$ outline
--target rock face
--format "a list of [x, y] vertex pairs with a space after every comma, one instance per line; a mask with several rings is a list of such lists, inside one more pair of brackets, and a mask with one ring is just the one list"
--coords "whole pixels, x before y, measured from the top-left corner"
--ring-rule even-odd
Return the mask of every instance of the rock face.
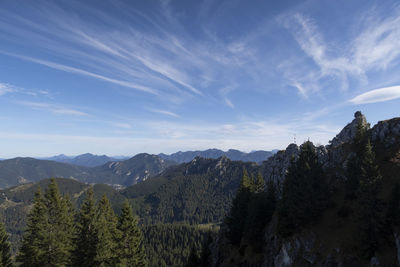
[[315, 266], [316, 262], [317, 255], [313, 252], [315, 245], [315, 237], [312, 233], [304, 234], [301, 236], [297, 236], [287, 240], [284, 240], [275, 235], [271, 229], [268, 229], [266, 236], [267, 237], [264, 255], [264, 261], [262, 266], [288, 267], [296, 264], [300, 264], [300, 262], [304, 262], [303, 265]]
[[371, 138], [373, 142], [378, 142], [383, 143], [385, 147], [389, 147], [397, 143], [398, 145], [400, 142], [400, 118], [392, 118], [394, 119], [383, 121], [379, 121], [371, 130]]
[[[296, 144], [291, 143], [285, 150], [279, 151], [274, 155], [267, 160], [262, 163], [261, 168], [261, 172], [263, 173], [265, 181], [273, 181], [279, 188], [282, 184], [286, 174], [287, 169], [289, 166], [292, 158], [296, 159], [300, 152], [300, 147]], [[320, 147], [316, 147], [317, 157], [323, 166], [329, 159], [327, 147], [323, 146], [318, 146]]]
[[[353, 155], [347, 155], [345, 150], [343, 149], [343, 145], [352, 143], [356, 135], [358, 126], [360, 124], [364, 127], [369, 128], [366, 118], [359, 110], [354, 115], [354, 119], [342, 129], [340, 133], [331, 140], [329, 145], [316, 147], [317, 156], [320, 162], [325, 169], [338, 167], [345, 168], [348, 157]], [[292, 157], [297, 158], [300, 149], [298, 145], [294, 144], [291, 144], [284, 150], [279, 151], [262, 163], [261, 168], [265, 180], [268, 181], [272, 180], [279, 188], [282, 184], [288, 167], [292, 158]], [[390, 146], [397, 142], [400, 142], [400, 118], [395, 118], [395, 119], [380, 122], [371, 129], [372, 141], [377, 141], [385, 142], [385, 146]]]
[[358, 125], [359, 125], [360, 122], [362, 126], [367, 127], [368, 127], [368, 124], [366, 119], [364, 115], [359, 111], [358, 111], [354, 114], [354, 118], [355, 117], [351, 123], [347, 124], [339, 134], [335, 136], [331, 142], [330, 140], [330, 147], [334, 148], [339, 146], [345, 143], [349, 143], [353, 140], [356, 135]]
[[275, 234], [274, 227], [270, 225], [266, 231], [266, 243], [264, 253], [264, 261], [260, 266], [271, 267], [269, 266], [279, 267], [302, 266], [355, 266], [353, 267], [363, 266], [356, 258], [349, 255], [344, 255], [340, 248], [335, 248], [328, 250], [324, 243], [319, 240], [316, 234], [312, 231], [308, 231], [298, 234], [284, 240]]
[[285, 150], [279, 151], [273, 156], [267, 160], [262, 163], [261, 168], [264, 175], [264, 179], [268, 181], [272, 181], [278, 185], [282, 185], [286, 172], [292, 158], [297, 158], [299, 151], [299, 147], [295, 144], [290, 144]]
[[[101, 182], [103, 183], [115, 185], [118, 184], [124, 186], [128, 186], [142, 182], [151, 177], [161, 173], [163, 171], [168, 167], [174, 165], [174, 163], [163, 159], [156, 155], [152, 155], [144, 153], [141, 153], [127, 160], [123, 161], [118, 161], [108, 162], [107, 164], [91, 169], [96, 172], [97, 176], [95, 178], [97, 183]], [[86, 182], [92, 182], [90, 179]]]

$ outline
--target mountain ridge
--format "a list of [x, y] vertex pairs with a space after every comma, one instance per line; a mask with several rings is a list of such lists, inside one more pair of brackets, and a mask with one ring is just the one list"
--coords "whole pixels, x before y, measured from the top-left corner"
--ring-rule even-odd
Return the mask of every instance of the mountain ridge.
[[120, 187], [128, 186], [135, 184], [159, 173], [174, 163], [160, 158], [159, 156], [142, 153], [124, 161], [112, 161], [100, 166], [91, 168], [75, 165], [47, 160], [43, 160], [27, 157], [21, 157], [0, 161], [0, 188], [4, 188], [30, 182], [34, 182], [53, 177], [74, 179], [86, 183], [101, 183], [113, 185]]
[[163, 153], [158, 154], [161, 158], [170, 160], [174, 161], [178, 163], [186, 163], [192, 161], [196, 157], [209, 158], [216, 159], [222, 156], [225, 156], [230, 159], [236, 161], [253, 162], [260, 163], [266, 160], [274, 154], [276, 150], [271, 151], [267, 151], [261, 150], [252, 151], [248, 153], [233, 149], [228, 149], [230, 150], [225, 151], [218, 149], [213, 148], [213, 149], [202, 150], [188, 151], [179, 151], [168, 155]]
[[75, 156], [67, 156], [64, 154], [60, 154], [55, 156], [42, 158], [38, 158], [36, 159], [41, 159], [54, 161], [64, 163], [66, 163], [79, 166], [88, 167], [95, 167], [100, 166], [107, 163], [107, 162], [114, 161], [118, 161], [126, 159], [128, 159], [128, 157], [124, 158], [118, 158], [110, 157], [106, 155], [96, 155], [89, 153], [85, 153]]

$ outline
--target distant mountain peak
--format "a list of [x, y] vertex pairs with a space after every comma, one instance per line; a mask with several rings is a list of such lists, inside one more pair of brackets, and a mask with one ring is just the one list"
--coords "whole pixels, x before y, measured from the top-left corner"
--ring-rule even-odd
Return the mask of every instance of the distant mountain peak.
[[185, 152], [179, 151], [175, 153], [168, 155], [162, 153], [158, 155], [161, 157], [161, 158], [174, 161], [178, 163], [185, 163], [190, 162], [197, 157], [208, 158], [213, 159], [217, 159], [224, 156], [231, 160], [260, 163], [266, 160], [275, 153], [271, 151], [264, 151], [260, 150], [248, 153], [242, 152], [238, 150], [234, 149], [230, 149], [226, 151], [214, 148], [205, 150], [201, 151], [187, 151]]
[[105, 155], [95, 155], [91, 153], [83, 153], [85, 154], [78, 155], [74, 157], [65, 156], [64, 154], [43, 159], [59, 162], [66, 163], [79, 166], [89, 167], [93, 167], [100, 166], [108, 162], [113, 161], [118, 161], [118, 159], [112, 158]]

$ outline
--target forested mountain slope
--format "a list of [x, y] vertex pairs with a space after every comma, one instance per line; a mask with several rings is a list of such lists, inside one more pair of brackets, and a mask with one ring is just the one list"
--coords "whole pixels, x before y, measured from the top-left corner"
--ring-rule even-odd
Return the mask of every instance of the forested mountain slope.
[[32, 158], [16, 158], [0, 161], [0, 188], [4, 188], [28, 182], [33, 182], [52, 177], [58, 177], [78, 179], [84, 179], [91, 174], [90, 169], [88, 168], [70, 165], [68, 164], [45, 160], [39, 160]]
[[142, 153], [124, 161], [117, 161], [109, 162], [101, 166], [93, 168], [83, 167], [69, 164], [46, 160], [40, 160], [32, 158], [17, 158], [0, 161], [0, 188], [4, 188], [30, 182], [33, 182], [54, 177], [75, 179], [87, 183], [98, 183], [113, 184], [121, 186], [127, 186], [138, 183], [160, 173], [168, 167], [174, 164], [174, 162], [164, 160], [157, 156]]
[[[217, 226], [209, 225], [167, 224], [144, 225], [141, 221], [141, 228], [144, 234], [144, 240], [146, 253], [149, 260], [150, 266], [183, 266], [192, 248], [200, 250], [203, 243], [209, 235], [216, 236]], [[0, 213], [1, 217], [5, 223], [7, 231], [10, 235], [9, 238], [12, 244], [12, 250], [14, 254], [20, 246], [20, 242], [23, 232], [26, 228], [27, 216], [32, 209], [34, 196], [40, 186], [43, 192], [50, 184], [50, 179], [45, 179], [35, 183], [30, 183], [13, 187], [5, 190], [0, 190]], [[85, 184], [75, 180], [59, 178], [55, 179], [61, 194], [70, 198], [77, 211], [87, 196], [88, 188], [93, 188], [93, 195], [96, 202], [100, 200], [104, 195], [108, 198], [115, 212], [120, 215], [122, 204], [126, 198], [110, 186], [101, 184], [91, 185]]]
[[144, 153], [138, 154], [131, 158], [124, 160], [113, 160], [106, 156], [97, 156], [88, 153], [71, 158], [63, 155], [58, 156], [44, 160], [31, 158], [17, 158], [0, 161], [0, 188], [5, 188], [29, 182], [33, 182], [53, 177], [70, 178], [89, 183], [103, 183], [123, 187], [133, 185], [141, 182], [149, 178], [160, 174], [169, 167], [181, 162], [190, 162], [196, 155], [206, 158], [218, 158], [224, 155], [232, 160], [240, 160], [245, 161], [260, 162], [269, 158], [274, 153], [266, 151], [257, 151], [249, 153], [245, 153], [235, 150], [230, 150], [226, 152], [214, 149], [203, 151], [198, 151], [180, 152], [170, 155], [161, 154], [157, 156]]
[[95, 167], [103, 165], [111, 161], [118, 161], [117, 159], [103, 155], [94, 155], [90, 153], [87, 153], [76, 156], [71, 156], [73, 157], [63, 155], [63, 154], [51, 157], [45, 158], [43, 159], [59, 162], [66, 163], [79, 166], [88, 167]]
[[217, 223], [221, 221], [225, 214], [229, 209], [231, 200], [237, 189], [245, 168], [252, 173], [256, 174], [260, 168], [254, 163], [245, 163], [238, 161], [232, 161], [224, 157], [218, 159], [213, 159], [195, 158], [192, 162], [171, 167], [160, 175], [121, 191], [121, 194], [130, 199], [132, 205], [137, 211], [141, 218], [147, 222], [158, 223], [187, 222], [195, 224], [200, 223]]
[[[398, 266], [400, 262], [399, 252], [400, 202], [400, 118], [381, 121], [371, 128], [362, 114], [357, 112], [354, 120], [350, 123], [325, 147], [315, 147], [308, 141], [296, 152], [296, 159], [288, 163], [288, 170], [281, 180], [272, 176], [265, 191], [257, 191], [251, 182], [246, 183], [242, 180], [241, 186], [234, 199], [232, 207], [221, 228], [218, 240], [214, 244], [213, 256], [209, 259], [213, 266]], [[277, 190], [275, 196], [271, 198], [270, 189], [273, 184]]]
[[170, 166], [177, 164], [169, 160], [165, 160], [156, 155], [152, 155], [144, 153], [140, 153], [129, 159], [122, 161], [114, 161], [92, 169], [93, 175], [88, 178], [85, 182], [97, 183], [118, 184], [126, 186], [133, 185], [144, 181], [149, 178], [159, 174]]

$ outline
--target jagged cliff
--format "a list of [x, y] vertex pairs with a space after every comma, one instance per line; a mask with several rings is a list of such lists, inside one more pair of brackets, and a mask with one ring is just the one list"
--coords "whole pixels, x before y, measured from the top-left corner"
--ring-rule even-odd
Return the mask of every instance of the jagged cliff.
[[[371, 129], [364, 115], [360, 112], [356, 112], [353, 121], [344, 127], [342, 131], [326, 146], [316, 148], [318, 158], [329, 178], [332, 191], [331, 202], [329, 206], [317, 222], [288, 237], [283, 238], [276, 231], [277, 219], [275, 215], [261, 235], [265, 235], [264, 251], [258, 254], [251, 251], [245, 241], [238, 247], [231, 246], [227, 240], [221, 235], [214, 243], [213, 266], [336, 266], [400, 266], [400, 230], [385, 226], [385, 237], [379, 237], [382, 241], [380, 247], [375, 256], [366, 259], [357, 254], [357, 244], [354, 240], [357, 236], [358, 228], [354, 213], [355, 205], [350, 201], [344, 202], [344, 192], [343, 185], [346, 180], [346, 168], [348, 161], [356, 156], [353, 143], [357, 134], [357, 127], [361, 126], [366, 129], [367, 138], [371, 140], [382, 177], [382, 189], [378, 196], [384, 204], [382, 209], [386, 208], [388, 199], [394, 184], [400, 182], [400, 117], [378, 122]], [[291, 158], [298, 158], [299, 148], [296, 144], [290, 144], [285, 151], [280, 151], [262, 164], [263, 173], [266, 180], [272, 180], [281, 188]]]

